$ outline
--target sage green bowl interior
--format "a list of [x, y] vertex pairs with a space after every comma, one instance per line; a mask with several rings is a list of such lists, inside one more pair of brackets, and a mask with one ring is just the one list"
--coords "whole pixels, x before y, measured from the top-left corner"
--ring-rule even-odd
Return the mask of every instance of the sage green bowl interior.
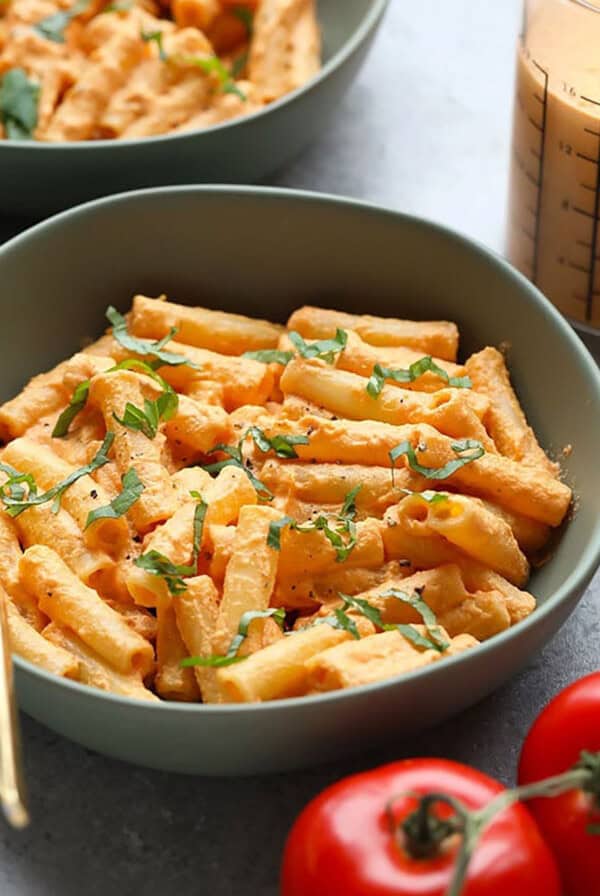
[[93, 198], [126, 190], [163, 185], [212, 182], [253, 183], [273, 172], [296, 155], [328, 126], [350, 84], [364, 61], [389, 0], [316, 0], [323, 38], [323, 68], [319, 75], [303, 87], [257, 113], [203, 130], [136, 140], [110, 140], [56, 144], [0, 140], [0, 212], [39, 218]]
[[578, 512], [567, 528], [552, 561], [535, 574], [531, 587], [541, 604], [524, 623], [469, 652], [401, 678], [353, 690], [259, 705], [212, 706], [147, 703], [120, 698], [54, 677], [18, 659], [15, 665], [20, 706], [41, 722], [88, 747], [127, 760], [169, 770], [208, 774], [272, 772], [324, 761], [438, 721], [479, 700], [527, 663], [574, 609], [600, 559], [600, 372], [570, 327], [536, 289], [498, 257], [454, 233], [425, 221], [358, 203], [311, 194], [253, 188], [184, 187], [125, 194], [91, 203], [47, 220], [0, 248], [0, 294], [3, 346], [0, 400], [13, 396], [26, 379], [77, 350], [81, 338], [101, 332], [108, 303], [126, 309], [137, 290], [153, 296], [165, 292], [174, 300], [283, 320], [303, 302], [399, 317], [454, 319], [461, 328], [463, 354], [486, 345], [509, 341], [511, 367], [522, 401], [545, 446], [554, 452], [571, 443], [574, 452], [564, 459], [565, 474], [579, 496]]

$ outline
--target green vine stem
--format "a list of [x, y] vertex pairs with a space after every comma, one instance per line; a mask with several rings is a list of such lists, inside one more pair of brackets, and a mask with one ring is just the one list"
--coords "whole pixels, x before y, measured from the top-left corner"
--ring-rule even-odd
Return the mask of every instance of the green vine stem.
[[[402, 846], [415, 858], [430, 858], [438, 853], [442, 841], [453, 834], [461, 835], [461, 843], [457, 856], [452, 879], [446, 896], [461, 896], [471, 859], [483, 832], [498, 814], [516, 803], [536, 798], [553, 798], [571, 790], [582, 790], [600, 802], [600, 753], [583, 752], [577, 765], [560, 775], [502, 792], [486, 806], [476, 811], [470, 810], [456, 798], [440, 793], [429, 793], [419, 796], [419, 806], [400, 826], [395, 824], [390, 803], [386, 812], [395, 832], [403, 837]], [[431, 809], [440, 802], [452, 807], [455, 814], [447, 819], [440, 819]]]

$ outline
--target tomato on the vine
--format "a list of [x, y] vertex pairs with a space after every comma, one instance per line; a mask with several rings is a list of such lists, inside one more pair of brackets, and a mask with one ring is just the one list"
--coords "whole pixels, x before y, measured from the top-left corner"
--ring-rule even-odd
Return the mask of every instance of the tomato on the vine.
[[[281, 896], [445, 896], [453, 874], [460, 836], [451, 832], [459, 804], [474, 811], [484, 807], [505, 790], [498, 782], [466, 766], [445, 760], [417, 759], [398, 762], [342, 780], [323, 792], [304, 809], [289, 835], [283, 859]], [[560, 896], [558, 869], [531, 816], [521, 804], [514, 804], [502, 810], [484, 829], [469, 866], [463, 896]], [[424, 812], [416, 812], [420, 795], [435, 795]], [[456, 806], [442, 799], [442, 794], [457, 801]]]
[[[576, 682], [563, 691], [551, 702], [537, 719], [527, 737], [521, 755], [519, 771], [519, 784], [527, 784], [560, 774], [580, 762], [582, 753], [588, 753], [590, 765], [593, 769], [594, 754], [600, 754], [600, 671]], [[592, 896], [600, 891], [600, 758], [596, 755], [596, 768], [587, 791], [579, 789], [571, 790], [554, 797], [531, 800], [528, 804], [547, 842], [555, 854], [568, 896]]]

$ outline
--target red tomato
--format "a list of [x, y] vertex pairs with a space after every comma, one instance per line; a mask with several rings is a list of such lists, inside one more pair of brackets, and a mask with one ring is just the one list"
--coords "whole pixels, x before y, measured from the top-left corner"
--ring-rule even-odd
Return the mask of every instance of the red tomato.
[[[470, 809], [482, 808], [504, 789], [498, 782], [466, 766], [445, 760], [417, 759], [398, 762], [345, 779], [327, 789], [307, 806], [297, 820], [288, 838], [283, 859], [281, 896], [444, 896], [451, 878], [457, 849], [456, 839], [445, 841], [435, 858], [414, 859], [405, 851], [401, 835], [395, 836], [385, 808], [391, 800], [393, 819], [398, 826], [416, 808], [417, 800], [408, 794], [434, 792], [452, 795]], [[500, 813], [484, 832], [475, 852], [462, 896], [560, 896], [560, 886], [556, 865], [533, 820], [524, 807], [517, 804]], [[448, 818], [453, 810], [439, 803], [434, 809], [439, 818]]]
[[[526, 739], [520, 760], [519, 784], [527, 784], [564, 772], [578, 762], [582, 751], [600, 753], [600, 671], [580, 680], [563, 691], [548, 705], [534, 724]], [[590, 824], [600, 825], [600, 802], [595, 803], [591, 794], [586, 794], [580, 790], [571, 790], [558, 797], [532, 800], [528, 804], [546, 840], [552, 849], [558, 862], [568, 896], [593, 896], [600, 893], [600, 837], [587, 832]]]

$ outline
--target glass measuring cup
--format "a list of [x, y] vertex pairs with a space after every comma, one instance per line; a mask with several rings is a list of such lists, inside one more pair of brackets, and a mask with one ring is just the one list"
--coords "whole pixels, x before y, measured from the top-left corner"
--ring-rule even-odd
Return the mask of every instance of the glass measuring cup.
[[600, 0], [525, 0], [524, 26], [518, 50], [507, 246], [508, 259], [536, 284], [575, 325], [600, 338]]

